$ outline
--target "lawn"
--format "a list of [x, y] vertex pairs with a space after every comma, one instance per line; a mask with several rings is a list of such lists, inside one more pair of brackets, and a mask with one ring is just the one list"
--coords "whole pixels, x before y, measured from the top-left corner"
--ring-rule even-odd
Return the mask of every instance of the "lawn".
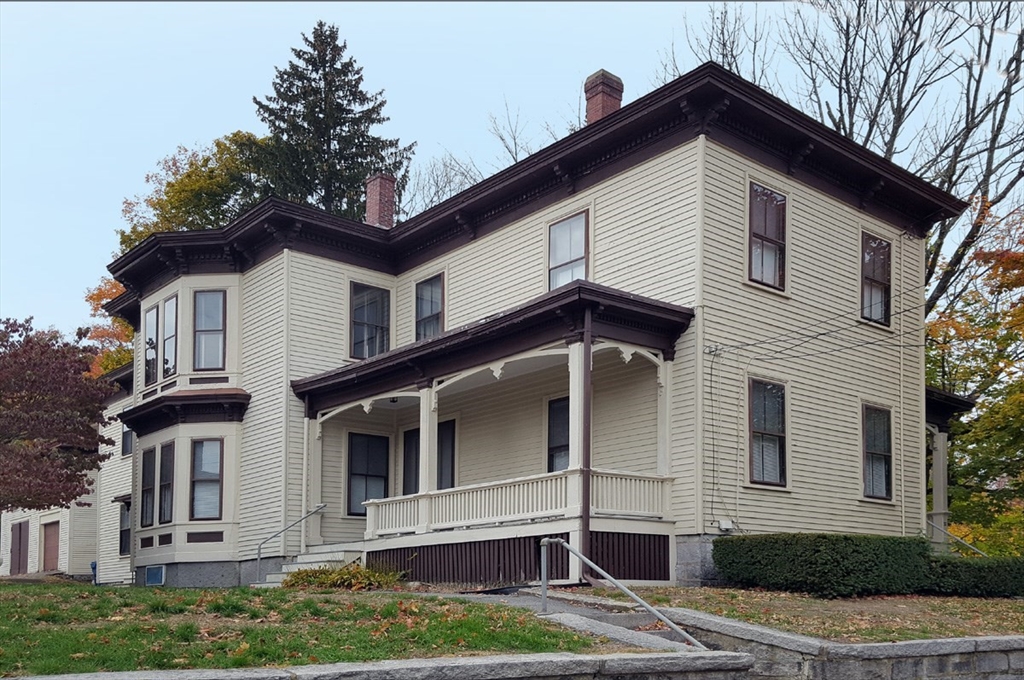
[[68, 583], [46, 584], [0, 584], [0, 676], [130, 670], [278, 666], [353, 661], [498, 653], [589, 651], [595, 640], [542, 621], [526, 610], [439, 598], [367, 593], [249, 589], [211, 590], [104, 588]]
[[[826, 600], [802, 594], [769, 591], [715, 588], [652, 588], [637, 588], [638, 593], [654, 606], [687, 608], [796, 633], [842, 642], [887, 642], [905, 640], [997, 635], [1024, 635], [1024, 600], [925, 596], [887, 596]], [[595, 589], [592, 594], [620, 600], [629, 600], [615, 590]]]

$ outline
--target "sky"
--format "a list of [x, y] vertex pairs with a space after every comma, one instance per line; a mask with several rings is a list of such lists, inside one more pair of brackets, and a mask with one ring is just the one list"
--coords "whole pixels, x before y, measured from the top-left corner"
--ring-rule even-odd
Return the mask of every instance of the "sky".
[[91, 322], [84, 292], [99, 282], [116, 249], [123, 199], [147, 193], [144, 176], [180, 145], [195, 148], [238, 129], [265, 134], [251, 98], [269, 94], [276, 67], [286, 66], [303, 33], [310, 34], [318, 19], [335, 24], [363, 72], [368, 91], [384, 89], [390, 121], [377, 133], [418, 143], [414, 166], [446, 151], [474, 159], [483, 170], [492, 170], [500, 149], [487, 131], [489, 114], [503, 114], [506, 101], [544, 144], [543, 122], [558, 126], [577, 116], [585, 77], [603, 67], [624, 79], [626, 103], [655, 88], [662, 54], [682, 35], [686, 3], [470, 3], [233, 3], [55, 3], [1, 2], [0, 7], [0, 317], [34, 317], [36, 328], [54, 327], [66, 333]]

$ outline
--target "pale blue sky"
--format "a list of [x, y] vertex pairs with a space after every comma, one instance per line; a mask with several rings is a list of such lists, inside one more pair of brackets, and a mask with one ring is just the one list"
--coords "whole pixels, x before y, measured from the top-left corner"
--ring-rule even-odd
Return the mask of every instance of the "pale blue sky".
[[506, 99], [538, 133], [540, 122], [560, 123], [576, 114], [583, 79], [600, 67], [623, 78], [627, 103], [654, 88], [661, 55], [673, 42], [684, 43], [684, 12], [702, 12], [703, 5], [680, 3], [112, 3], [20, 3], [0, 2], [0, 317], [35, 317], [36, 328], [54, 326], [66, 333], [90, 322], [83, 292], [97, 283], [116, 248], [123, 198], [145, 192], [144, 175], [179, 145], [198, 146], [238, 129], [264, 133], [250, 98], [270, 93], [275, 66], [282, 67], [319, 18], [336, 25], [363, 70], [368, 90], [385, 89], [391, 122], [380, 132], [418, 143], [416, 162], [422, 163], [446, 149], [475, 158], [484, 170], [499, 153], [495, 141], [487, 132], [488, 114], [503, 112]]

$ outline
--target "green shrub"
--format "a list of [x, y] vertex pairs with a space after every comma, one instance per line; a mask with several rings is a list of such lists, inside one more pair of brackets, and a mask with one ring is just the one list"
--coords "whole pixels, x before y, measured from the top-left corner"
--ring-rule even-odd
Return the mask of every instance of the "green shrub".
[[331, 588], [346, 589], [354, 591], [388, 589], [394, 588], [401, 580], [402, 573], [381, 567], [363, 566], [357, 563], [351, 563], [340, 568], [320, 567], [295, 571], [285, 578], [282, 585], [287, 588]]
[[1016, 557], [969, 558], [950, 556], [937, 556], [932, 558], [931, 567], [931, 580], [925, 591], [938, 594], [977, 597], [1024, 597], [1024, 558]]
[[831, 534], [767, 534], [717, 538], [713, 544], [713, 560], [720, 575], [729, 583], [742, 586], [809, 593], [826, 598], [879, 594], [907, 594], [923, 590], [930, 580], [931, 572], [928, 541], [924, 538]]

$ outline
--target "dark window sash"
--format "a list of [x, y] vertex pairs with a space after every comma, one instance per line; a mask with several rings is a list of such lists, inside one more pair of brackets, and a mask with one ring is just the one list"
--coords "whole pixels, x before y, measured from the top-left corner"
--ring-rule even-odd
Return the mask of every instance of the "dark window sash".
[[152, 526], [154, 522], [156, 458], [156, 448], [152, 448], [142, 451], [142, 470], [140, 512], [140, 526], [145, 527]]
[[[748, 389], [750, 402], [749, 423], [749, 470], [750, 482], [754, 484], [785, 487], [787, 483], [786, 427], [785, 384], [750, 378]], [[769, 420], [777, 420], [778, 426], [773, 428]], [[770, 474], [773, 467], [776, 475]]]
[[158, 520], [160, 524], [170, 523], [173, 518], [173, 505], [174, 491], [173, 487], [174, 467], [174, 442], [170, 442], [161, 446], [160, 451], [159, 496], [159, 516]]

